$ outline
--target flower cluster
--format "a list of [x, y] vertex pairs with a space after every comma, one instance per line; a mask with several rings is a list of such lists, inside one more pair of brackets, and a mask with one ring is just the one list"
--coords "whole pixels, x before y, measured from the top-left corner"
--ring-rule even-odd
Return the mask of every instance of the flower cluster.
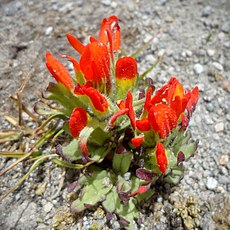
[[[72, 162], [83, 162], [86, 166], [95, 162], [101, 165], [101, 170], [106, 170], [105, 165], [114, 170], [117, 175], [122, 175], [128, 171], [132, 172], [132, 177], [138, 178], [139, 182], [127, 192], [126, 198], [119, 196], [121, 192], [117, 191], [119, 197], [123, 201], [148, 191], [157, 178], [163, 175], [167, 179], [173, 183], [178, 181], [177, 175], [181, 176], [182, 170], [181, 163], [193, 154], [196, 148], [196, 144], [187, 131], [190, 118], [196, 106], [199, 95], [198, 86], [192, 90], [184, 89], [180, 82], [173, 76], [166, 84], [155, 92], [153, 87], [148, 85], [145, 87], [146, 82], [139, 78], [136, 60], [130, 56], [121, 57], [120, 50], [120, 43], [121, 34], [117, 16], [112, 16], [107, 19], [103, 19], [98, 38], [90, 37], [89, 44], [85, 45], [72, 35], [67, 33], [67, 38], [70, 44], [80, 55], [79, 62], [73, 57], [65, 55], [60, 56], [67, 59], [73, 64], [75, 78], [72, 78], [63, 64], [53, 57], [51, 53], [46, 53], [46, 64], [48, 69], [57, 82], [50, 84], [48, 90], [51, 94], [48, 98], [62, 105], [61, 113], [64, 118], [65, 131], [69, 132], [74, 139], [69, 146], [63, 147], [61, 154], [65, 160]], [[74, 206], [79, 210], [83, 210], [79, 203]], [[111, 183], [115, 186], [116, 182], [111, 179]], [[177, 169], [177, 174], [172, 172]]]

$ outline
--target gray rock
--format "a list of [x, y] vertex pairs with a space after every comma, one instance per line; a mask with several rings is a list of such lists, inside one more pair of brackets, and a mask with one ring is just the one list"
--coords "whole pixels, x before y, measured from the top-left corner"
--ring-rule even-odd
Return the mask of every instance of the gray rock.
[[111, 4], [111, 0], [102, 0], [101, 3], [106, 6], [110, 6]]
[[201, 64], [197, 63], [198, 64], [195, 64], [193, 69], [194, 71], [197, 75], [201, 74], [204, 70], [204, 68]]
[[206, 185], [207, 189], [212, 190], [214, 190], [217, 186], [218, 183], [216, 179], [212, 177], [208, 177]]
[[51, 34], [53, 30], [53, 28], [54, 27], [50, 26], [46, 28], [45, 35], [47, 35], [47, 36]]
[[222, 26], [221, 28], [222, 32], [227, 33], [229, 33], [230, 31], [230, 21], [226, 21]]
[[223, 70], [223, 66], [219, 63], [217, 62], [213, 62], [212, 64], [217, 70], [222, 71]]
[[207, 125], [211, 125], [214, 124], [214, 123], [211, 117], [210, 116], [206, 116], [204, 120]]
[[218, 132], [222, 132], [224, 129], [224, 123], [222, 122], [218, 123], [215, 125], [215, 131]]
[[202, 14], [203, 17], [208, 17], [212, 12], [212, 8], [210, 6], [207, 6], [203, 9]]
[[47, 202], [44, 206], [43, 208], [46, 213], [49, 213], [53, 207], [53, 204], [49, 202]]
[[212, 103], [207, 103], [206, 106], [207, 111], [212, 112], [214, 111], [214, 107]]
[[159, 0], [160, 5], [165, 5], [168, 1], [169, 0]]
[[207, 52], [208, 56], [213, 57], [216, 51], [213, 49], [208, 49]]

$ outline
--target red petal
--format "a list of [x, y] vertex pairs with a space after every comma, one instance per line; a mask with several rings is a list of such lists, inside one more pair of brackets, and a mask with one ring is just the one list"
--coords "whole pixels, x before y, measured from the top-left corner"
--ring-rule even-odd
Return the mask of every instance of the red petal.
[[157, 161], [159, 168], [162, 173], [165, 173], [167, 169], [168, 163], [167, 157], [165, 152], [164, 145], [162, 143], [158, 142], [156, 146], [156, 155]]
[[62, 83], [66, 88], [70, 90], [73, 88], [73, 84], [72, 79], [69, 73], [62, 63], [58, 61], [58, 60], [53, 57], [51, 53], [47, 53], [46, 56], [46, 65], [48, 69], [53, 76], [56, 80], [58, 82]]
[[169, 82], [168, 84], [169, 88], [168, 95], [166, 99], [168, 103], [171, 103], [174, 99], [174, 98], [178, 96], [182, 99], [184, 96], [184, 90], [182, 86], [178, 80], [174, 77], [172, 77]]
[[[110, 60], [108, 51], [107, 47], [103, 44], [98, 42], [93, 42], [89, 44], [85, 47], [85, 48], [80, 59], [80, 66], [85, 76], [86, 80], [94, 82], [97, 84], [101, 84], [102, 80], [102, 79], [106, 79], [106, 81], [110, 81]], [[88, 71], [88, 70], [90, 66], [91, 70], [90, 75]]]
[[[111, 48], [112, 46], [112, 50], [117, 51], [119, 50], [120, 46], [120, 28], [118, 24], [118, 19], [116, 16], [112, 16], [107, 19], [105, 17], [102, 22], [100, 30], [99, 37], [98, 41], [99, 41], [107, 45], [109, 41]], [[109, 39], [109, 36], [112, 37]], [[108, 33], [109, 35], [108, 37]]]
[[89, 97], [95, 109], [101, 112], [105, 112], [108, 108], [108, 102], [106, 98], [96, 89], [90, 86], [92, 84], [87, 82], [86, 84], [81, 86], [79, 83], [75, 88], [74, 93], [80, 95], [85, 95]]
[[149, 183], [141, 186], [135, 191], [128, 196], [130, 197], [140, 194], [147, 192], [149, 190], [151, 183]]
[[143, 135], [142, 137], [138, 137], [134, 138], [131, 139], [131, 143], [136, 147], [138, 147], [143, 143], [144, 137]]
[[144, 118], [140, 120], [138, 120], [136, 121], [136, 125], [137, 129], [143, 132], [145, 131], [149, 131], [151, 128], [148, 118]]
[[178, 96], [175, 97], [175, 98], [171, 103], [170, 107], [176, 112], [177, 117], [178, 119], [180, 115], [183, 111], [184, 112], [185, 107], [184, 109], [182, 106], [182, 101], [180, 97]]
[[129, 90], [127, 94], [127, 96], [125, 102], [125, 107], [129, 109], [128, 114], [128, 115], [130, 119], [131, 124], [134, 130], [136, 127], [135, 117], [135, 113], [134, 111], [132, 102], [133, 98], [132, 94]]
[[182, 127], [186, 129], [189, 123], [189, 121], [188, 117], [184, 114], [182, 114]]
[[149, 107], [149, 102], [150, 102], [153, 91], [153, 88], [151, 87], [149, 88], [148, 89], [146, 94], [146, 98], [144, 106], [144, 111], [147, 111]]
[[[116, 63], [116, 78], [121, 79], [133, 79], [137, 77], [137, 64], [135, 59], [131, 57], [122, 57], [124, 58], [119, 58]], [[125, 82], [124, 83], [125, 85]]]
[[69, 42], [74, 49], [81, 54], [82, 54], [85, 48], [85, 46], [76, 38], [72, 35], [71, 34], [67, 34], [66, 36]]
[[73, 58], [73, 57], [65, 55], [61, 55], [61, 57], [69, 59], [69, 61], [71, 61], [73, 65], [75, 71], [78, 73], [82, 72], [80, 68], [80, 66], [76, 59]]
[[157, 91], [155, 95], [151, 100], [150, 103], [153, 105], [158, 103], [162, 103], [163, 102], [169, 104], [174, 100], [176, 96], [178, 96], [182, 99], [184, 96], [184, 90], [182, 86], [179, 81], [175, 78], [173, 78], [175, 77], [171, 78], [169, 82]]
[[125, 100], [120, 100], [116, 102], [117, 106], [121, 109], [125, 109]]
[[79, 146], [82, 152], [82, 157], [84, 162], [87, 161], [85, 162], [89, 161], [89, 160], [88, 156], [89, 154], [87, 146], [87, 142], [85, 141], [81, 141], [80, 139], [80, 143]]
[[119, 110], [115, 112], [113, 116], [110, 118], [109, 123], [110, 128], [113, 128], [114, 126], [114, 124], [117, 118], [123, 115], [128, 113], [128, 109], [127, 108], [125, 109]]
[[187, 104], [186, 110], [187, 109], [189, 113], [189, 116], [191, 116], [193, 111], [195, 110], [197, 102], [198, 102], [199, 94], [199, 90], [197, 86], [192, 90], [191, 95], [191, 96]]
[[79, 137], [79, 135], [81, 131], [86, 125], [88, 121], [87, 113], [84, 109], [80, 108], [75, 108], [72, 113], [70, 117], [70, 120], [69, 125], [70, 131], [73, 137], [75, 138]]
[[163, 104], [158, 104], [156, 105], [151, 107], [149, 111], [148, 118], [149, 121], [155, 132], [160, 132], [160, 137], [163, 139], [170, 133], [172, 129], [176, 127], [177, 123], [177, 116], [174, 110], [167, 105]]
[[149, 103], [152, 105], [154, 105], [158, 103], [162, 103], [164, 97], [165, 98], [166, 98], [168, 94], [169, 87], [168, 84], [163, 86], [161, 86], [163, 87], [158, 90], [150, 101]]

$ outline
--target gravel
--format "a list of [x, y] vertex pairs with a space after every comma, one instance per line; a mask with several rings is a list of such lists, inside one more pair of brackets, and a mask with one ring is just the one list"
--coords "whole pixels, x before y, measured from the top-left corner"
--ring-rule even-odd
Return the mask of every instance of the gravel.
[[202, 73], [203, 73], [204, 69], [204, 67], [200, 64], [198, 63], [194, 65], [194, 72], [198, 75]]
[[[100, 23], [102, 18], [114, 14], [119, 15], [122, 32], [122, 44], [125, 51], [130, 54], [147, 42], [151, 43], [137, 58], [140, 74], [144, 71], [156, 60], [159, 55], [163, 55], [163, 60], [154, 70], [149, 73], [157, 87], [169, 80], [170, 76], [176, 76], [188, 89], [197, 85], [201, 88], [199, 103], [190, 123], [193, 137], [199, 140], [199, 145], [196, 155], [185, 164], [185, 176], [178, 187], [173, 188], [171, 192], [159, 192], [156, 199], [150, 201], [141, 208], [142, 222], [141, 229], [172, 229], [185, 223], [182, 213], [174, 218], [172, 210], [180, 207], [176, 200], [181, 197], [180, 205], [189, 205], [189, 196], [193, 196], [199, 209], [199, 225], [193, 225], [192, 229], [230, 229], [228, 214], [218, 215], [218, 213], [229, 213], [228, 209], [230, 205], [227, 200], [230, 193], [229, 177], [230, 173], [229, 149], [230, 143], [230, 77], [230, 39], [229, 35], [230, 27], [230, 9], [229, 0], [221, 0], [167, 1], [163, 0], [123, 1], [98, 0], [92, 1], [69, 1], [59, 0], [46, 1], [24, 0], [17, 1], [2, 0], [1, 4], [0, 37], [1, 48], [0, 57], [0, 129], [7, 129], [12, 128], [1, 114], [17, 116], [16, 105], [9, 99], [9, 95], [14, 95], [19, 87], [22, 79], [29, 75], [29, 80], [23, 92], [23, 103], [32, 111], [34, 103], [41, 97], [41, 92], [45, 90], [51, 79], [45, 65], [45, 53], [50, 50], [56, 56], [60, 53], [78, 57], [75, 52], [68, 44], [65, 37], [65, 33], [72, 33], [82, 41], [86, 43], [88, 35], [97, 36]], [[66, 188], [70, 181], [66, 179], [62, 186], [63, 170], [46, 161], [43, 166], [33, 172], [27, 181], [1, 203], [0, 208], [0, 225], [2, 229], [52, 229], [53, 220], [59, 208], [65, 207], [68, 201]], [[104, 229], [120, 229], [121, 227], [115, 215], [108, 226], [105, 217], [99, 219], [94, 213], [98, 210], [86, 211], [82, 216], [72, 220], [67, 208], [62, 216], [62, 221], [58, 222], [60, 229], [62, 225], [70, 229], [88, 229], [97, 223]], [[1, 194], [5, 193], [29, 168], [29, 163], [22, 163], [5, 175], [1, 181]], [[15, 160], [1, 159], [0, 166], [1, 170], [13, 163]], [[12, 143], [12, 149], [17, 149], [17, 143]]]

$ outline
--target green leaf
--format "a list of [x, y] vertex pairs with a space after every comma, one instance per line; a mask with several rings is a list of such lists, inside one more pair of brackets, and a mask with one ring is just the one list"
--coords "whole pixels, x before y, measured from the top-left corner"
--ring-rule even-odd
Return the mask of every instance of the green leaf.
[[107, 200], [103, 201], [102, 205], [106, 210], [107, 211], [111, 213], [113, 213], [115, 210], [117, 205], [120, 201], [119, 197], [118, 196], [117, 191], [115, 187], [113, 187], [113, 188], [108, 194], [106, 197], [106, 199]]
[[102, 146], [104, 143], [109, 137], [110, 136], [108, 132], [104, 132], [100, 127], [97, 127], [92, 133], [89, 139], [89, 142], [96, 144], [100, 146]]
[[129, 153], [118, 154], [114, 154], [113, 161], [113, 167], [115, 170], [116, 171], [122, 174], [126, 173], [128, 170], [130, 166], [130, 165], [133, 155], [132, 153], [128, 152]]
[[86, 109], [87, 107], [80, 99], [80, 98], [76, 96], [64, 86], [62, 84], [58, 83], [50, 83], [48, 89], [49, 94], [47, 98], [49, 100], [55, 101], [56, 102], [62, 105], [65, 109], [65, 115], [70, 116], [71, 113], [74, 108], [79, 107]]
[[106, 198], [106, 196], [112, 188], [113, 186], [111, 175], [106, 171], [96, 167], [91, 167], [90, 170], [93, 170], [92, 175], [88, 176], [85, 176], [84, 180], [84, 186], [81, 192], [81, 196], [75, 201], [73, 202], [72, 206], [77, 212], [81, 212], [82, 211], [88, 206], [94, 206], [98, 203], [104, 201]]
[[112, 148], [110, 147], [94, 147], [90, 146], [89, 148], [89, 152], [92, 160], [95, 161], [99, 162], [103, 161], [103, 160], [107, 154], [111, 151]]
[[179, 183], [182, 178], [184, 171], [183, 169], [177, 167], [173, 169], [172, 170], [164, 179], [165, 182], [168, 183], [173, 184], [175, 185]]
[[135, 225], [133, 223], [134, 219], [137, 219], [138, 217], [138, 210], [137, 210], [134, 202], [134, 198], [131, 198], [127, 204], [121, 204], [123, 203], [119, 202], [116, 209], [116, 213], [120, 216], [124, 218], [125, 220], [129, 222], [129, 226], [126, 227], [126, 229], [135, 229]]
[[184, 153], [185, 157], [185, 159], [187, 159], [196, 151], [197, 147], [196, 143], [192, 141], [193, 142], [188, 143], [190, 144], [184, 145], [180, 147], [178, 152], [182, 151]]
[[62, 152], [65, 157], [70, 161], [74, 161], [79, 160], [82, 158], [82, 153], [79, 147], [79, 139], [73, 139], [68, 145], [62, 148]]

